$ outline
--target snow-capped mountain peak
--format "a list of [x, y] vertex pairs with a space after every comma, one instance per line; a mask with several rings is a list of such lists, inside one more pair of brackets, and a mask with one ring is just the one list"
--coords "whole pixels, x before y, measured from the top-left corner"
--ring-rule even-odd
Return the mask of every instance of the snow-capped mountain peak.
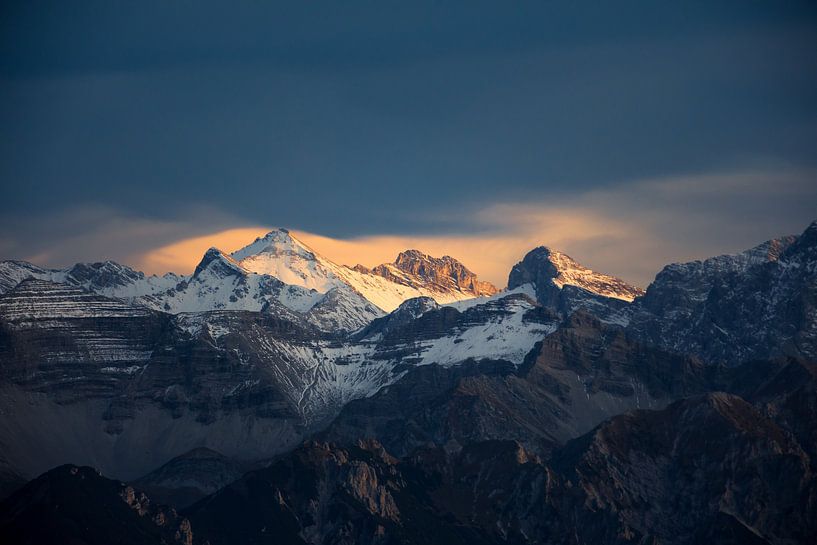
[[509, 289], [513, 289], [526, 283], [532, 283], [537, 286], [537, 290], [541, 290], [547, 285], [552, 285], [560, 289], [566, 286], [574, 286], [596, 295], [628, 301], [632, 301], [644, 293], [642, 289], [628, 284], [619, 278], [592, 270], [582, 265], [567, 255], [563, 253], [544, 246], [540, 246], [531, 251], [518, 263], [513, 268], [509, 276]]
[[416, 250], [408, 250], [400, 253], [394, 263], [383, 264], [370, 269], [360, 266], [352, 268], [337, 264], [319, 254], [294, 236], [286, 229], [279, 228], [256, 240], [247, 246], [230, 255], [247, 271], [273, 276], [287, 284], [299, 286], [325, 293], [334, 288], [351, 289], [364, 297], [379, 308], [387, 312], [393, 310], [408, 299], [426, 296], [434, 298], [438, 303], [447, 303], [497, 293], [497, 289], [489, 283], [477, 280], [475, 275], [459, 262], [451, 257], [435, 258]]
[[285, 283], [315, 290], [324, 293], [343, 284], [331, 270], [336, 266], [327, 260], [319, 256], [305, 244], [291, 235], [287, 229], [280, 228], [269, 232], [263, 237], [259, 237], [255, 241], [231, 254], [232, 258], [248, 271], [273, 276]]
[[250, 244], [232, 253], [231, 257], [237, 261], [264, 254], [279, 255], [291, 254], [300, 256], [307, 259], [315, 259], [315, 253], [302, 242], [291, 235], [290, 230], [283, 228], [278, 228], [269, 232], [262, 237], [258, 237]]
[[491, 285], [477, 280], [474, 274], [451, 257], [434, 258], [416, 250], [403, 252], [393, 264], [379, 266], [380, 274], [367, 270], [363, 271], [336, 264], [315, 252], [286, 229], [273, 230], [230, 255], [214, 247], [206, 251], [192, 275], [149, 276], [113, 262], [81, 263], [64, 270], [42, 269], [26, 263], [4, 262], [0, 265], [0, 293], [7, 291], [26, 278], [35, 278], [78, 286], [95, 293], [174, 314], [218, 310], [242, 310], [271, 312], [276, 306], [281, 313], [294, 311], [321, 328], [353, 330], [414, 297], [431, 297], [440, 304], [469, 299], [496, 291]]

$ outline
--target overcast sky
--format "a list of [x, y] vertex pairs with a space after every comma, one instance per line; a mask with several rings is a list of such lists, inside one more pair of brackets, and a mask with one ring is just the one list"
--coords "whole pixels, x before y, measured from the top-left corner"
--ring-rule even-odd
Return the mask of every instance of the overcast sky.
[[[482, 275], [502, 285], [510, 265], [534, 244], [552, 245], [595, 267], [645, 285], [664, 262], [735, 251], [774, 236], [802, 231], [817, 215], [817, 10], [815, 2], [249, 2], [165, 1], [105, 2], [2, 2], [0, 15], [0, 259], [27, 259], [50, 266], [111, 258], [158, 273], [162, 267], [189, 273], [198, 257], [181, 253], [177, 261], [167, 260], [167, 248], [201, 237], [241, 245], [223, 233], [249, 233], [280, 225], [296, 229], [328, 255], [355, 246], [360, 262], [370, 265], [408, 243], [459, 257]], [[363, 242], [379, 246], [367, 254]]]

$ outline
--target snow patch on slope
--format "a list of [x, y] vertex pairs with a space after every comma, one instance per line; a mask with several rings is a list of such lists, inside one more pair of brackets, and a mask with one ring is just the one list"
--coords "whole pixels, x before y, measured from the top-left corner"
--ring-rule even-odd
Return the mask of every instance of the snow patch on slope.
[[459, 331], [452, 335], [417, 343], [421, 358], [418, 364], [428, 364], [453, 365], [470, 358], [479, 359], [497, 359], [506, 360], [518, 365], [522, 363], [527, 354], [537, 342], [556, 329], [556, 324], [545, 324], [525, 320], [525, 312], [536, 307], [533, 302], [517, 299], [514, 303], [505, 307], [510, 314], [496, 316], [485, 323], [477, 324]]

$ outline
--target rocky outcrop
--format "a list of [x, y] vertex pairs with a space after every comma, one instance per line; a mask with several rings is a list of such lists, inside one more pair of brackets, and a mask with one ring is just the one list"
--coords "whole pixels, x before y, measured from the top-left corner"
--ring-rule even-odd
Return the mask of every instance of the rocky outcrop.
[[369, 271], [373, 274], [381, 276], [392, 282], [413, 287], [421, 287], [442, 292], [452, 290], [475, 296], [489, 296], [499, 292], [497, 288], [488, 282], [478, 280], [476, 276], [461, 263], [450, 256], [439, 258], [432, 257], [417, 250], [408, 250], [400, 253], [393, 263], [378, 265]]

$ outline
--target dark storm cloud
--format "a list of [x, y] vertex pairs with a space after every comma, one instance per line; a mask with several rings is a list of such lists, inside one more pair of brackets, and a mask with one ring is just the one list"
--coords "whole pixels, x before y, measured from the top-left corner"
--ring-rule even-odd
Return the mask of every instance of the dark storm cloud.
[[[715, 3], [627, 2], [582, 8], [573, 3], [433, 3], [357, 3], [59, 2], [3, 4], [0, 26], [0, 206], [6, 240], [29, 240], [17, 218], [62, 217], [66, 210], [103, 209], [141, 221], [174, 226], [184, 214], [183, 236], [233, 225], [286, 225], [335, 236], [417, 233], [460, 233], [489, 228], [460, 213], [504, 202], [548, 202], [649, 178], [690, 176], [733, 171], [808, 168], [817, 164], [817, 18], [813, 3]], [[771, 213], [785, 226], [785, 209]], [[190, 206], [213, 213], [188, 215]]]

